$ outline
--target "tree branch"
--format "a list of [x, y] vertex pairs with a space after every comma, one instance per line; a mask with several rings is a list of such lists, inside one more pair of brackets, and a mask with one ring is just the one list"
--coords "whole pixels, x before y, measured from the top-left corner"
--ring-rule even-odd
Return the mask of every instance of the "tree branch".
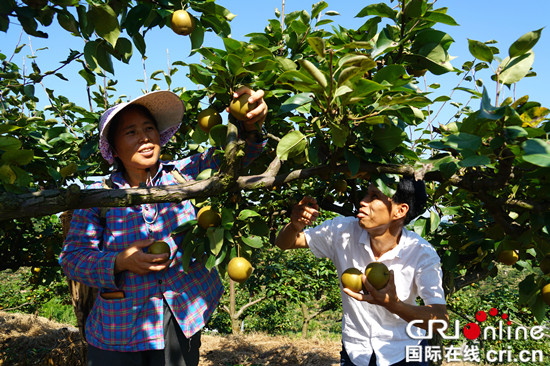
[[264, 297], [259, 298], [242, 306], [236, 314], [236, 318], [239, 319], [247, 308], [248, 308], [266, 299], [265, 295]]
[[[208, 179], [197, 181], [190, 181], [179, 185], [124, 189], [81, 189], [74, 184], [66, 189], [46, 190], [22, 194], [4, 193], [0, 195], [0, 220], [50, 215], [72, 209], [99, 207], [126, 207], [149, 203], [180, 202], [187, 199], [208, 197], [231, 191], [265, 189], [291, 182], [295, 180], [310, 178], [316, 176], [321, 177], [337, 173], [350, 172], [347, 163], [332, 165], [327, 164], [295, 170], [284, 174], [278, 174], [281, 164], [279, 159], [275, 158], [263, 174], [247, 176], [237, 176], [232, 168], [241, 165], [237, 162], [240, 145], [233, 150], [235, 156], [227, 155], [229, 160], [236, 158], [232, 163], [228, 163], [230, 172], [218, 174]], [[516, 200], [503, 201], [487, 195], [488, 190], [499, 188], [500, 181], [495, 183], [488, 179], [479, 179], [479, 175], [476, 171], [466, 172], [462, 171], [448, 178], [443, 176], [439, 171], [429, 171], [430, 167], [385, 164], [362, 162], [358, 171], [372, 174], [396, 174], [404, 176], [422, 178], [426, 181], [445, 183], [471, 192], [484, 202], [497, 219], [509, 225], [502, 207], [507, 205], [527, 209], [532, 208], [535, 212], [542, 211], [547, 207], [547, 202], [539, 202], [535, 205]]]

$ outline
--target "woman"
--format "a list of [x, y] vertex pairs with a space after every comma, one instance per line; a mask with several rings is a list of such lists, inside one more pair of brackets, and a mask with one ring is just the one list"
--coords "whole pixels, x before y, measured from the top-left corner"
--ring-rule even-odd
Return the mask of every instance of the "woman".
[[[218, 303], [223, 291], [220, 279], [215, 269], [209, 272], [198, 260], [192, 262], [187, 273], [183, 272], [181, 238], [169, 236], [174, 229], [185, 222], [196, 218], [195, 209], [188, 200], [178, 203], [163, 203], [111, 208], [104, 216], [99, 208], [75, 210], [59, 261], [69, 278], [99, 289], [99, 294], [86, 323], [86, 338], [88, 342], [88, 365], [197, 365], [199, 360], [200, 330], [205, 325]], [[103, 157], [118, 169], [109, 177], [113, 189], [178, 184], [177, 175], [192, 181], [203, 169], [218, 169], [218, 162], [213, 157], [213, 149], [178, 161], [159, 161], [161, 147], [167, 143], [177, 130], [184, 114], [184, 105], [177, 95], [168, 91], [159, 91], [146, 94], [127, 103], [122, 103], [107, 110], [101, 117], [99, 126], [100, 134], [99, 148]], [[235, 94], [235, 98], [244, 93], [250, 94], [249, 103], [258, 102], [258, 106], [246, 116], [250, 118], [242, 124], [241, 129], [248, 137], [245, 164], [260, 154], [265, 142], [259, 140], [257, 128], [261, 128], [267, 112], [267, 106], [263, 100], [264, 92], [241, 88]], [[148, 254], [145, 249], [156, 240], [163, 240], [170, 245], [170, 254]], [[102, 188], [98, 182], [90, 188]]]

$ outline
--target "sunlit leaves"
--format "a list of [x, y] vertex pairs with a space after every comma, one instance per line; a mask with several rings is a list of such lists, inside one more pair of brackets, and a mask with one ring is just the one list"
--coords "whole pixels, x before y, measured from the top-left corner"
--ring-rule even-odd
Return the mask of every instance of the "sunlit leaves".
[[499, 80], [504, 84], [508, 85], [519, 82], [522, 79], [528, 74], [534, 61], [534, 51], [528, 51], [520, 55], [512, 58], [508, 57], [502, 61], [499, 67], [500, 71], [499, 76]]
[[99, 4], [92, 6], [89, 12], [89, 18], [92, 22], [98, 35], [104, 39], [108, 42], [114, 47], [121, 32], [120, 27], [118, 20], [117, 15], [114, 11], [109, 5], [105, 4]]
[[527, 33], [522, 36], [511, 45], [509, 49], [509, 57], [512, 58], [519, 56], [531, 50], [539, 40], [541, 36], [542, 28], [541, 29]]
[[491, 62], [493, 59], [493, 54], [491, 48], [485, 44], [481, 42], [469, 39], [468, 41], [469, 47], [470, 52], [473, 56], [482, 61]]
[[305, 136], [299, 131], [291, 131], [280, 140], [277, 146], [277, 156], [282, 160], [287, 160], [300, 154], [304, 151], [307, 145], [307, 141]]
[[358, 17], [375, 16], [386, 17], [392, 19], [396, 19], [397, 12], [384, 3], [379, 3], [377, 4], [372, 4], [365, 7], [355, 16]]

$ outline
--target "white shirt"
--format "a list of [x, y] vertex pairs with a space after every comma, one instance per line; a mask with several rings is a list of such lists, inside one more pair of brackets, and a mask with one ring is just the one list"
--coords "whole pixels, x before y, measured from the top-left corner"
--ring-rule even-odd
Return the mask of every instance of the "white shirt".
[[[344, 293], [340, 283], [343, 310], [342, 329], [342, 341], [351, 361], [358, 366], [368, 366], [373, 350], [379, 366], [391, 365], [406, 358], [406, 345], [418, 345], [419, 341], [409, 337], [405, 331], [407, 322], [380, 306], [356, 300]], [[422, 298], [425, 304], [445, 304], [445, 298], [442, 286], [442, 274], [439, 257], [432, 245], [414, 232], [403, 229], [399, 243], [396, 247], [382, 255], [378, 260], [394, 271], [394, 277], [398, 298], [405, 303], [416, 304], [417, 297]], [[340, 216], [304, 231], [309, 248], [317, 258], [330, 258], [336, 267], [339, 277], [350, 266], [364, 271], [367, 265], [375, 260], [371, 246], [368, 232], [360, 227], [357, 218]], [[425, 335], [423, 330], [413, 325], [412, 329], [419, 335]]]

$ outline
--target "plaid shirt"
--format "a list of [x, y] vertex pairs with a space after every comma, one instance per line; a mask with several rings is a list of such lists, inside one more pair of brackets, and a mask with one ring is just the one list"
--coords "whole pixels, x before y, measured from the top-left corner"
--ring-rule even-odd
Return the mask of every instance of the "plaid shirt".
[[[187, 200], [180, 203], [143, 204], [138, 206], [112, 208], [107, 212], [105, 226], [100, 223], [100, 208], [75, 210], [59, 261], [68, 277], [92, 287], [98, 287], [101, 292], [112, 290], [122, 290], [126, 294], [123, 299], [104, 299], [98, 296], [86, 323], [86, 338], [91, 345], [101, 349], [120, 351], [138, 351], [164, 348], [163, 325], [163, 296], [168, 303], [184, 334], [189, 337], [201, 329], [206, 323], [215, 309], [223, 292], [223, 286], [216, 270], [209, 271], [198, 261], [193, 261], [187, 273], [183, 271], [181, 260], [183, 249], [178, 246], [183, 238], [169, 236], [174, 229], [185, 222], [196, 218], [195, 207]], [[126, 271], [114, 275], [115, 256], [134, 242], [148, 238], [167, 241], [171, 248], [171, 258], [175, 257], [169, 268], [163, 271], [140, 275]], [[218, 169], [218, 162], [212, 156], [214, 150], [210, 149], [204, 153], [194, 155], [179, 161], [161, 163], [158, 171], [153, 179], [153, 186], [178, 184], [171, 173], [172, 169], [177, 169], [186, 180], [193, 180], [202, 171], [209, 168]], [[246, 157], [243, 163], [247, 164], [261, 153], [265, 143], [247, 145]], [[112, 178], [114, 188], [130, 188], [121, 173], [113, 173]], [[94, 183], [89, 188], [102, 188], [102, 183]], [[154, 215], [158, 209], [158, 216], [153, 223]]]

